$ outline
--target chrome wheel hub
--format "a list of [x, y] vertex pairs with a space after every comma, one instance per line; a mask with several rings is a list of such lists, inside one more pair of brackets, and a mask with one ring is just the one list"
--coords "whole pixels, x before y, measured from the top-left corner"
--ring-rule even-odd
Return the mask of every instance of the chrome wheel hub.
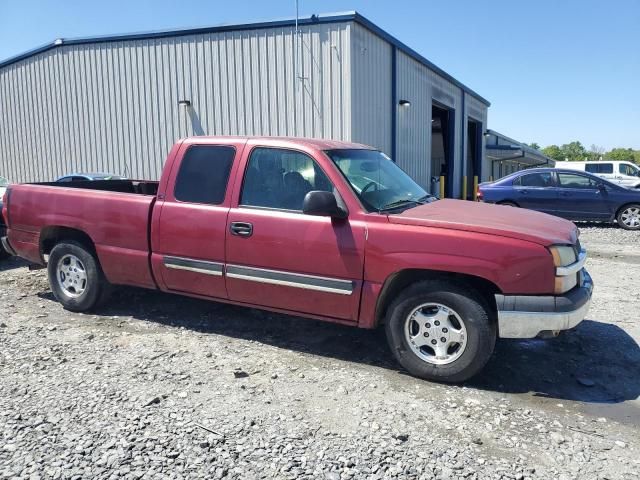
[[630, 207], [624, 210], [620, 217], [622, 221], [627, 227], [634, 228], [640, 227], [640, 207], [634, 207]]
[[78, 257], [70, 254], [60, 258], [57, 267], [57, 279], [63, 293], [70, 298], [76, 298], [82, 295], [86, 289], [87, 283], [87, 275], [85, 267]]
[[442, 365], [450, 363], [458, 359], [463, 353], [467, 344], [467, 333], [465, 325], [461, 318], [455, 311], [444, 305], [436, 303], [426, 303], [419, 306], [410, 313], [405, 322], [405, 337], [411, 349], [419, 358], [428, 363]]

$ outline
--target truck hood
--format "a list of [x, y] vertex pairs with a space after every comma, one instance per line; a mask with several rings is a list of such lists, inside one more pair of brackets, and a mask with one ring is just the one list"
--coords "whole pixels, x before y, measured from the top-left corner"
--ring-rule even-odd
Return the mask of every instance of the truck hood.
[[546, 246], [554, 244], [574, 244], [577, 240], [577, 228], [572, 222], [550, 215], [521, 208], [458, 200], [444, 199], [406, 210], [402, 213], [388, 216], [389, 223], [422, 226], [474, 232], [492, 235], [496, 235], [529, 241]]

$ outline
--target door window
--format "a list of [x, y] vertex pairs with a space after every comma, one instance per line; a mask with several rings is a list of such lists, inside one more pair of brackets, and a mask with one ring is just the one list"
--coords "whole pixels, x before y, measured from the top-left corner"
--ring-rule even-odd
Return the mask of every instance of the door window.
[[593, 189], [597, 188], [597, 183], [594, 179], [584, 176], [572, 174], [564, 173], [558, 173], [559, 183], [562, 188], [587, 189]]
[[627, 164], [619, 164], [619, 168], [620, 174], [628, 176], [640, 176], [640, 171], [636, 168], [631, 165]]
[[313, 159], [306, 154], [290, 150], [270, 148], [255, 148], [251, 154], [245, 174], [241, 196], [240, 204], [246, 206], [302, 211], [304, 198], [308, 192], [318, 190], [332, 192], [333, 187], [330, 181]]
[[588, 173], [597, 174], [613, 174], [613, 163], [593, 163], [591, 164], [586, 164], [585, 169]]
[[513, 181], [514, 186], [543, 188], [548, 187], [553, 187], [553, 178], [552, 173], [548, 172], [543, 172], [541, 173], [535, 173], [523, 175]]
[[177, 178], [174, 193], [176, 200], [184, 202], [217, 205], [223, 202], [231, 169], [235, 155], [235, 148], [227, 146], [196, 145], [189, 147], [183, 158]]

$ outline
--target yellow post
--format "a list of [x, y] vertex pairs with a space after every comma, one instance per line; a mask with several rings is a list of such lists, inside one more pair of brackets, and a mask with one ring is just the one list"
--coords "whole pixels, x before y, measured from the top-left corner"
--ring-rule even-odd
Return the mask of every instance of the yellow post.
[[490, 182], [493, 182], [493, 176], [490, 176], [490, 180], [489, 178]]
[[473, 196], [473, 200], [476, 201], [477, 201], [478, 188], [478, 176], [474, 176], [474, 181]]
[[467, 200], [467, 177], [466, 174], [463, 178], [463, 191], [462, 198], [463, 200]]
[[438, 198], [445, 198], [445, 176], [440, 176], [440, 181], [439, 185], [440, 191], [440, 197]]

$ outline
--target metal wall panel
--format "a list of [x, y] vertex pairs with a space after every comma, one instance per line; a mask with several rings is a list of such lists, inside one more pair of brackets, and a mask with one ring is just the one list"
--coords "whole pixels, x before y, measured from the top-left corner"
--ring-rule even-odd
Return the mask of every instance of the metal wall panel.
[[[224, 135], [281, 135], [351, 139], [351, 23], [301, 25], [297, 51], [294, 27], [282, 27], [61, 46], [0, 68], [0, 174], [18, 182], [48, 180], [73, 171], [106, 171], [125, 174], [133, 178], [158, 179], [165, 156], [176, 139], [195, 134]], [[178, 107], [178, 100], [190, 100], [191, 107]]]
[[[403, 52], [398, 51], [396, 67], [397, 83], [397, 98], [410, 101], [410, 107], [398, 107], [397, 128], [397, 163], [427, 190], [432, 191], [431, 177], [440, 173], [431, 171], [431, 109], [434, 101], [454, 110], [455, 118], [453, 158], [454, 164], [453, 197], [460, 197], [462, 190], [462, 179], [465, 174], [466, 142], [467, 121], [469, 112], [479, 113], [485, 129], [487, 118], [487, 106], [467, 93], [465, 97], [464, 115], [462, 111], [463, 92], [460, 87], [450, 82]], [[484, 141], [482, 150], [484, 158]]]
[[387, 42], [364, 27], [355, 23], [351, 32], [352, 52], [352, 141], [374, 146], [392, 157], [392, 117], [393, 113], [392, 86], [392, 46]]

